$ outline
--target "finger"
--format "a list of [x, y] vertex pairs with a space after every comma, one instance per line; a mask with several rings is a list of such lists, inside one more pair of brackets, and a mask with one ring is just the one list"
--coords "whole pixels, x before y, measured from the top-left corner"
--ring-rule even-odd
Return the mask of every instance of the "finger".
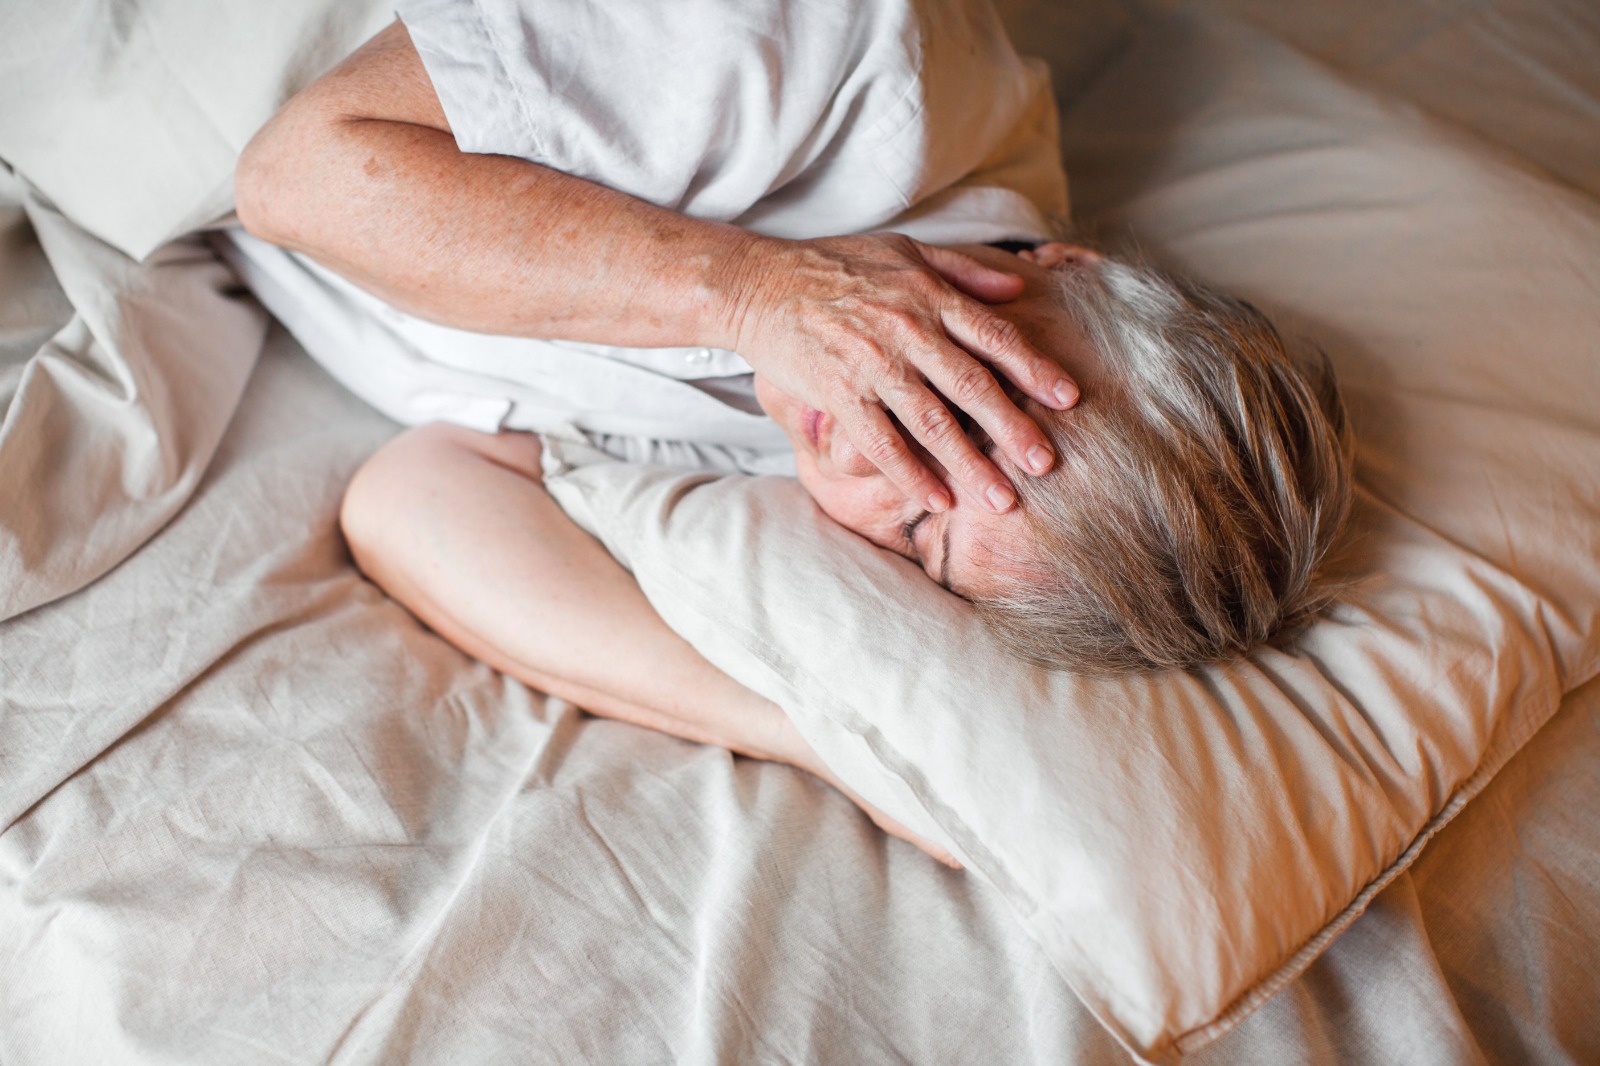
[[865, 813], [874, 824], [887, 833], [914, 845], [940, 862], [955, 869], [964, 869], [963, 865], [946, 850], [922, 838], [865, 800], [816, 757], [814, 751], [801, 740], [800, 745], [804, 750], [802, 761], [795, 764], [811, 772], [835, 788]]
[[870, 805], [857, 799], [857, 803], [876, 825], [889, 835], [910, 843], [943, 864], [958, 870], [965, 868], [948, 850], [938, 846], [916, 834], [897, 821]]
[[1033, 261], [1042, 267], [1049, 269], [1058, 266], [1069, 258], [1072, 247], [1064, 242], [1053, 241], [1037, 246], [1032, 253]]
[[855, 448], [871, 462], [909, 499], [919, 501], [931, 511], [938, 512], [948, 509], [952, 501], [950, 493], [929, 468], [917, 457], [883, 409], [875, 404], [860, 406], [849, 423], [840, 422]]
[[1069, 408], [1078, 401], [1080, 393], [1077, 385], [1058, 363], [1041, 353], [1029, 342], [1015, 323], [981, 304], [968, 300], [952, 302], [942, 313], [942, 320], [949, 336], [969, 352], [988, 362], [1021, 390], [1046, 406], [1058, 409]]
[[1024, 279], [1020, 275], [992, 268], [965, 254], [952, 249], [913, 242], [926, 262], [945, 280], [969, 295], [990, 303], [1011, 301], [1021, 295], [1025, 287]]
[[[888, 399], [897, 417], [930, 454], [940, 461], [953, 483], [982, 501], [995, 513], [1006, 513], [1016, 504], [1016, 492], [1006, 476], [975, 444], [945, 402], [921, 383], [900, 390]], [[935, 385], [961, 396], [960, 407], [977, 417], [981, 413], [998, 426], [1003, 425], [1012, 440], [1020, 442], [1023, 467], [1042, 474], [1054, 456], [1042, 432], [1015, 407], [988, 371], [964, 352], [951, 348], [951, 362], [958, 353], [964, 367], [951, 373], [929, 375]], [[1020, 426], [1001, 417], [1000, 408], [1008, 408]]]
[[1103, 257], [1099, 252], [1084, 246], [1057, 241], [1053, 241], [1039, 246], [1034, 250], [1033, 257], [1035, 262], [1048, 269], [1056, 267], [1068, 262], [1083, 263], [1098, 263]]
[[[1035, 475], [1046, 473], [1054, 465], [1055, 453], [1050, 440], [1033, 418], [1026, 414], [983, 364], [977, 362], [966, 352], [950, 346], [939, 363], [926, 371], [929, 380], [948, 400], [970, 416], [997, 446], [1017, 466]], [[975, 470], [976, 477], [987, 477], [987, 470]], [[945, 463], [944, 454], [935, 451], [935, 456]], [[972, 481], [958, 477], [962, 484], [970, 486]]]

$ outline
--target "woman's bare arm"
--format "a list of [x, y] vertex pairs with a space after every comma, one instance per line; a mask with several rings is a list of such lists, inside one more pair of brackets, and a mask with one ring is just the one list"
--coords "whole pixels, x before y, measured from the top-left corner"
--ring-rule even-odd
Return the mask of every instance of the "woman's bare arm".
[[942, 511], [949, 493], [907, 445], [891, 414], [964, 486], [1004, 511], [1014, 497], [1004, 474], [972, 445], [946, 403], [964, 409], [1026, 471], [1033, 446], [1051, 455], [1048, 440], [996, 382], [991, 366], [1047, 407], [1070, 406], [1078, 391], [1059, 366], [1032, 347], [1012, 323], [982, 302], [1015, 299], [1022, 281], [956, 253], [890, 234], [789, 241], [759, 236], [731, 225], [693, 219], [523, 159], [459, 152], [430, 79], [402, 23], [396, 22], [285, 106], [248, 145], [236, 174], [236, 199], [241, 222], [259, 237], [309, 255], [404, 310], [445, 324], [483, 332], [639, 346], [706, 346], [737, 350], [785, 391], [834, 416], [857, 447], [911, 497]]
[[235, 177], [240, 221], [256, 236], [309, 255], [402, 309], [448, 325], [494, 334], [546, 337], [646, 347], [702, 344], [724, 331], [726, 274], [752, 236], [738, 227], [692, 220], [590, 182], [510, 157], [459, 152], [436, 93], [402, 24], [397, 22], [285, 106], [248, 144]]
[[347, 493], [340, 519], [356, 560], [366, 574], [442, 636], [472, 656], [532, 686], [596, 713], [748, 756], [791, 764], [823, 778], [858, 804], [879, 826], [954, 866], [952, 858], [861, 800], [817, 758], [782, 710], [717, 670], [661, 620], [633, 580], [599, 543], [569, 520], [541, 485], [537, 438], [524, 434], [489, 435], [441, 424], [408, 432], [386, 446], [358, 472]]

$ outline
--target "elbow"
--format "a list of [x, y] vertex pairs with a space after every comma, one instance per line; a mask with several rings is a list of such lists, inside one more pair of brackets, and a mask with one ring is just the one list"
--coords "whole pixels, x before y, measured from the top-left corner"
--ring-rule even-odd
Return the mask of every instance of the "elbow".
[[305, 93], [292, 99], [249, 140], [236, 165], [234, 175], [235, 211], [241, 225], [254, 236], [271, 243], [298, 248], [300, 237], [310, 222], [306, 215], [315, 207], [307, 192], [323, 185], [333, 139], [328, 136], [327, 122], [321, 110], [307, 102]]
[[253, 140], [241, 156], [234, 171], [234, 209], [239, 222], [252, 235], [262, 237], [266, 219], [266, 205], [263, 200], [259, 169], [251, 150], [255, 144]]
[[281, 201], [283, 189], [279, 171], [274, 120], [254, 136], [241, 155], [234, 171], [234, 203], [236, 216], [244, 229], [254, 236], [272, 243], [285, 243]]

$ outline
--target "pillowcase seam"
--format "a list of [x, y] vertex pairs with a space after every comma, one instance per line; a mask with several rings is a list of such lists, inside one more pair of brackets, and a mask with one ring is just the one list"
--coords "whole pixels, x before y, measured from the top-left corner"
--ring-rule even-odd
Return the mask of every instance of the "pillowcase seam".
[[[843, 704], [824, 680], [802, 666], [791, 666], [792, 676], [816, 683], [829, 710], [828, 718], [837, 726], [862, 740], [884, 767], [910, 789], [919, 806], [930, 819], [952, 837], [968, 858], [976, 858], [977, 871], [994, 885], [1001, 898], [1030, 932], [1046, 961], [1102, 1025], [1131, 1047], [1141, 1044], [1127, 1033], [1117, 1019], [1140, 1013], [1136, 1005], [1124, 998], [1115, 987], [1095, 987], [1096, 995], [1086, 994], [1081, 978], [1062, 973], [1039, 931], [1040, 909], [1015, 872], [991, 850], [981, 844], [963, 818], [950, 807], [930, 799], [925, 777], [915, 770], [907, 771], [907, 761], [876, 727], [865, 723], [855, 711], [837, 712]], [[658, 571], [671, 573], [675, 587], [661, 591], [681, 597], [699, 613], [713, 617], [718, 614], [706, 594], [707, 590], [674, 560], [657, 555]], [[793, 662], [761, 637], [742, 629], [736, 638], [777, 683], [778, 688], [792, 693], [796, 686], [788, 682], [784, 664]], [[1095, 969], [1077, 948], [1070, 949], [1078, 967], [1086, 973]], [[1149, 1049], [1159, 1054], [1174, 1043], [1173, 1037]], [[613, 519], [621, 518], [616, 511], [610, 512]], [[1096, 1006], [1105, 1003], [1110, 1012]], [[1059, 944], [1059, 936], [1048, 939]]]
[[[1330, 943], [1363, 913], [1377, 895], [1410, 866], [1436, 834], [1448, 825], [1559, 711], [1561, 699], [1555, 679], [1546, 676], [1538, 691], [1519, 704], [1501, 741], [1487, 751], [1477, 770], [1460, 785], [1438, 813], [1416, 833], [1399, 856], [1372, 880], [1340, 912], [1280, 964], [1240, 994], [1210, 1021], [1176, 1036], [1172, 1041], [1181, 1054], [1191, 1054], [1227, 1034], [1289, 983], [1300, 976], [1326, 950]], [[1531, 714], [1525, 713], [1529, 705], [1543, 704], [1541, 709]]]

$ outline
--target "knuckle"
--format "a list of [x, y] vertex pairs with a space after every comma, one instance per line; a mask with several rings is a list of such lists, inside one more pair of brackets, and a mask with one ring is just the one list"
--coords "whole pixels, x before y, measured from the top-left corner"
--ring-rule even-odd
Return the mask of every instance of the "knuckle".
[[859, 402], [873, 402], [900, 389], [903, 383], [900, 363], [883, 350], [874, 348], [870, 358], [864, 358], [858, 365], [858, 377], [855, 388], [856, 398]]
[[885, 374], [886, 387], [883, 391], [887, 398], [892, 398], [901, 403], [914, 403], [916, 395], [923, 391], [923, 378], [917, 367], [908, 361], [897, 361], [888, 368]]
[[995, 378], [984, 366], [976, 362], [970, 362], [957, 370], [950, 382], [950, 398], [964, 407], [991, 394], [996, 386]]
[[1007, 350], [1017, 345], [1021, 339], [1020, 329], [1010, 320], [991, 314], [987, 314], [980, 317], [976, 324], [975, 331], [978, 342], [984, 351], [992, 353]]
[[896, 306], [883, 309], [880, 316], [890, 335], [903, 344], [920, 336], [923, 332], [924, 322], [923, 316], [913, 309], [905, 306]]
[[905, 465], [906, 457], [899, 437], [888, 430], [873, 429], [866, 432], [859, 444], [860, 450], [880, 468], [900, 468]]
[[895, 232], [888, 232], [880, 235], [883, 245], [889, 247], [906, 254], [914, 254], [916, 250], [916, 242], [907, 235]]
[[854, 376], [848, 367], [840, 363], [830, 363], [818, 369], [815, 376], [819, 386], [826, 395], [841, 397], [852, 395], [855, 387]]
[[930, 310], [931, 302], [924, 298], [911, 299], [894, 310], [894, 321], [903, 333], [918, 339], [926, 338], [934, 329], [934, 323], [939, 322]]
[[915, 427], [920, 438], [926, 442], [935, 444], [945, 442], [957, 428], [958, 422], [942, 404], [934, 403], [918, 411], [915, 417]]
[[975, 484], [987, 481], [991, 476], [989, 463], [978, 450], [962, 439], [966, 446], [958, 449], [954, 455], [942, 458], [946, 466], [958, 479], [969, 484]]

